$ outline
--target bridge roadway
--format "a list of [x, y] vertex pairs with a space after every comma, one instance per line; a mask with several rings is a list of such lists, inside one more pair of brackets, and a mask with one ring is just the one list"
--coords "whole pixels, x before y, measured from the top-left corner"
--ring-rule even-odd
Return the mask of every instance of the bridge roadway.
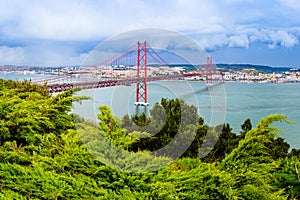
[[[138, 82], [140, 82], [144, 80], [145, 79], [141, 77], [139, 81], [138, 78], [134, 78], [130, 79], [118, 79], [110, 80], [90, 81], [83, 82], [65, 83], [47, 84], [47, 89], [50, 93], [54, 93], [61, 92], [75, 88], [86, 89], [90, 89], [101, 88], [117, 86], [128, 85], [134, 84]], [[183, 74], [178, 74], [162, 76], [148, 76], [147, 78], [147, 82], [163, 80], [170, 80], [183, 78], [187, 77], [202, 76], [205, 74], [197, 73], [181, 73]], [[222, 73], [218, 74], [222, 76]]]

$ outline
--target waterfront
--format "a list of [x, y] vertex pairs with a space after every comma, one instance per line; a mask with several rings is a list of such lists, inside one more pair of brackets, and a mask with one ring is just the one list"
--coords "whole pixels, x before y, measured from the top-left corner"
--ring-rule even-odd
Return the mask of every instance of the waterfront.
[[[298, 101], [300, 98], [300, 83], [254, 83], [232, 82], [227, 82], [224, 84], [226, 96], [225, 122], [228, 122], [237, 134], [240, 130], [240, 126], [247, 118], [251, 119], [253, 126], [262, 118], [272, 113], [279, 113], [287, 115], [290, 121], [294, 121], [294, 124], [288, 125], [281, 123], [277, 125], [282, 129], [286, 131], [280, 134], [290, 143], [292, 147], [300, 148], [300, 137], [299, 133], [300, 123], [300, 105]], [[80, 104], [75, 104], [75, 111], [81, 113], [86, 117], [94, 120], [98, 105], [104, 104], [112, 106], [113, 112], [120, 116], [127, 111], [132, 114], [134, 111], [134, 85], [132, 86], [123, 86], [111, 88], [105, 88], [94, 90], [87, 90], [79, 92], [79, 94], [89, 95], [93, 97], [95, 101], [87, 101]], [[179, 86], [187, 82], [177, 81], [162, 81], [149, 83], [149, 98], [150, 106], [155, 102], [160, 101], [161, 97], [173, 98], [182, 95], [189, 99], [192, 95], [185, 91], [181, 91]], [[211, 98], [204, 82], [188, 82], [195, 92], [200, 110], [200, 115], [204, 117], [206, 123], [209, 123], [212, 109], [211, 102]], [[24, 78], [28, 78], [28, 75], [17, 75], [18, 81]], [[9, 78], [14, 79], [13, 75], [8, 76], [1, 74], [0, 78]], [[177, 88], [176, 92], [171, 88]]]

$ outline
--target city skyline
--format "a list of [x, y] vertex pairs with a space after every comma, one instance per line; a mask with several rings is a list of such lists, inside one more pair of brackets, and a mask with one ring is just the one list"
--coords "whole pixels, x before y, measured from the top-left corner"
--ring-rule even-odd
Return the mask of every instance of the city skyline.
[[55, 2], [49, 1], [13, 1], [0, 1], [0, 64], [33, 65], [80, 65], [91, 51], [100, 43], [106, 39], [124, 32], [144, 28], [161, 28], [176, 31], [185, 35], [195, 41], [214, 57], [214, 63], [244, 63], [273, 66], [300, 67], [298, 56], [300, 52], [299, 40], [300, 36], [300, 2], [293, 0], [260, 1], [256, 0], [230, 0], [212, 1], [204, 0], [200, 1], [194, 0], [158, 1], [127, 1], [123, 0], [115, 1], [81, 1], [75, 0]]

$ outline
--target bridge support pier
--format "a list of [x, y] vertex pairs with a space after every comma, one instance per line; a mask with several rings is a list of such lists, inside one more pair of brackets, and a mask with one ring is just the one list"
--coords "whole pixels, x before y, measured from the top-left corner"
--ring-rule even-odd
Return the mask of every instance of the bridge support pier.
[[145, 113], [146, 116], [148, 116], [148, 109], [149, 103], [145, 104], [142, 102], [135, 102], [135, 108], [136, 106], [135, 114], [140, 115], [141, 113]]
[[207, 85], [212, 85], [213, 81], [213, 77], [212, 72], [213, 71], [212, 58], [210, 55], [209, 57], [207, 57], [206, 71], [207, 70], [208, 70], [206, 78], [206, 81]]

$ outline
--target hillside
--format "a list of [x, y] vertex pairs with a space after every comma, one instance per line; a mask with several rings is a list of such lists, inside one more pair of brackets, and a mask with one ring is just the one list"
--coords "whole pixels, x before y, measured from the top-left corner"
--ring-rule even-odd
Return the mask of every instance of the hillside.
[[[266, 73], [280, 73], [289, 71], [294, 70], [295, 72], [295, 69], [294, 68], [286, 67], [274, 67], [261, 65], [243, 64], [216, 64], [217, 68], [222, 68], [226, 71], [228, 70], [240, 71], [246, 69], [254, 69], [261, 72]], [[299, 71], [300, 71], [300, 69], [296, 70]]]

